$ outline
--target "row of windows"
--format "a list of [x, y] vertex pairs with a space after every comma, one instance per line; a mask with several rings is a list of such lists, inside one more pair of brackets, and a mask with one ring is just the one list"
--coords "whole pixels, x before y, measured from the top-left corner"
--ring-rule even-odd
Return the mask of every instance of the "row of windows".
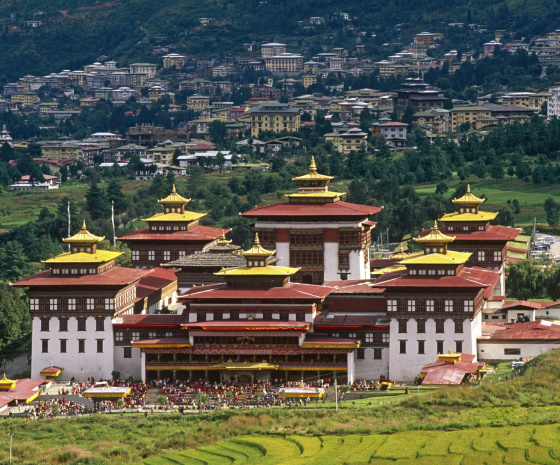
[[57, 310], [65, 311], [77, 311], [114, 310], [115, 308], [115, 300], [110, 298], [100, 299], [91, 298], [79, 299], [74, 298], [66, 299], [60, 299], [32, 298], [30, 301], [30, 311], [59, 311]]
[[[381, 360], [382, 358], [382, 348], [374, 348], [373, 351], [373, 359], [376, 360]], [[360, 349], [356, 349], [356, 359], [359, 360], [364, 360], [365, 358], [365, 349], [363, 348], [358, 348]]]
[[324, 254], [323, 250], [290, 250], [290, 267], [300, 267], [309, 268], [324, 267]]
[[[399, 354], [407, 354], [407, 346], [408, 340], [399, 340]], [[425, 350], [425, 346], [426, 340], [417, 340], [417, 348], [418, 354], [426, 354]], [[444, 340], [436, 340], [436, 353], [439, 354], [444, 353]], [[455, 340], [455, 353], [463, 353], [463, 340]]]
[[[68, 353], [68, 339], [59, 339], [60, 349], [60, 353]], [[49, 353], [49, 339], [41, 339], [41, 345], [42, 353]], [[85, 339], [78, 339], [77, 353], [85, 353]], [[97, 353], [103, 353], [104, 341], [103, 339], [96, 339], [96, 348]]]
[[150, 331], [146, 333], [142, 333], [142, 335], [140, 331], [132, 331], [128, 332], [120, 331], [115, 331], [115, 342], [121, 342], [136, 341], [141, 339], [141, 335], [149, 339], [152, 339], [160, 337], [172, 337], [174, 332], [165, 332], [163, 333], [154, 331]]
[[463, 226], [459, 227], [449, 226], [447, 228], [448, 231], [455, 231], [453, 230], [462, 231], [484, 231], [486, 227], [482, 226]]
[[455, 275], [456, 270], [454, 269], [446, 269], [448, 270], [442, 269], [409, 269], [409, 274], [411, 275], [415, 275], [426, 276], [424, 275], [432, 276], [436, 275], [440, 276], [449, 275]]
[[75, 275], [97, 274], [97, 268], [84, 268], [80, 269], [74, 268], [67, 269], [69, 268], [52, 268], [52, 270], [51, 271], [53, 275], [69, 275], [67, 274], [74, 275]]
[[[58, 319], [59, 321], [59, 332], [68, 332], [68, 317], [62, 317]], [[87, 321], [85, 317], [78, 317], [77, 320], [77, 331], [86, 331]], [[50, 332], [50, 318], [45, 317], [41, 319], [41, 332]], [[95, 318], [96, 326], [96, 331], [105, 331], [105, 318]]]
[[[186, 231], [188, 227], [184, 226], [172, 226], [152, 225], [150, 228], [151, 231]], [[182, 212], [180, 208], [167, 208], [165, 213], [170, 213], [175, 212], [176, 209], [178, 213]]]
[[360, 339], [367, 344], [389, 343], [389, 334], [377, 332], [378, 333], [361, 333], [363, 334], [355, 333], [331, 333], [330, 336], [339, 338], [338, 337], [354, 339]]
[[474, 300], [429, 299], [427, 300], [403, 299], [389, 299], [387, 302], [387, 312], [401, 312], [405, 311], [412, 312], [443, 312], [441, 311], [450, 312], [474, 312]]
[[[206, 322], [210, 313], [213, 317], [213, 321], [220, 321], [224, 320], [224, 311], [214, 311], [211, 313], [204, 310], [199, 310], [196, 312], [197, 316], [197, 322]], [[290, 321], [290, 311], [281, 311], [277, 313], [273, 313], [272, 311], [263, 311], [263, 320], [271, 320]], [[306, 311], [295, 311], [295, 321], [305, 321]], [[240, 316], [240, 311], [230, 311], [228, 320], [239, 320]]]
[[151, 261], [158, 260], [167, 261], [174, 260], [185, 257], [185, 251], [144, 251], [132, 250], [132, 260], [138, 261], [139, 260], [147, 260]]
[[[445, 319], [435, 319], [435, 333], [445, 333]], [[408, 319], [399, 319], [398, 322], [398, 333], [408, 333]], [[418, 333], [426, 333], [426, 320], [422, 319], [419, 319], [415, 321], [417, 326], [416, 331]], [[464, 333], [464, 319], [458, 319], [454, 321], [455, 333]]]

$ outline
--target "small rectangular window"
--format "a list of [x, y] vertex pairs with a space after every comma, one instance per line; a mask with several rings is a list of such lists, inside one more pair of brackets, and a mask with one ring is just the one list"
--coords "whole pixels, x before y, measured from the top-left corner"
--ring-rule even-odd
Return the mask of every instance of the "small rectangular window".
[[425, 341], [423, 340], [418, 340], [418, 354], [425, 354]]
[[240, 315], [239, 311], [231, 311], [230, 314], [230, 319], [235, 321], [239, 320], [240, 316]]
[[426, 321], [423, 319], [418, 319], [417, 322], [417, 333], [425, 333], [426, 331], [425, 325]]
[[48, 346], [49, 340], [47, 339], [43, 339], [41, 340], [42, 344], [42, 353], [48, 353]]
[[124, 347], [123, 358], [132, 358], [132, 347]]
[[521, 355], [521, 349], [519, 348], [504, 348], [504, 355]]
[[78, 331], [86, 331], [86, 318], [82, 317], [81, 317], [77, 319], [78, 327]]
[[115, 338], [116, 342], [123, 342], [124, 340], [124, 332], [120, 331], [116, 331], [118, 332], [115, 332]]
[[96, 318], [96, 331], [104, 331], [104, 325], [105, 321], [104, 318]]
[[198, 311], [197, 314], [197, 322], [205, 322], [206, 320], [206, 312], [204, 311]]
[[358, 360], [362, 360], [365, 359], [365, 349], [361, 348], [357, 348], [359, 349], [356, 349], [356, 357]]
[[98, 339], [96, 340], [97, 344], [97, 353], [103, 353], [103, 344], [104, 340], [102, 339]]
[[377, 360], [381, 360], [382, 358], [382, 349], [380, 348], [374, 348], [374, 359]]
[[441, 319], [437, 319], [435, 320], [436, 326], [436, 333], [444, 333], [445, 320]]
[[85, 353], [85, 339], [79, 339], [78, 342], [78, 352], [81, 353]]
[[67, 351], [67, 340], [65, 339], [61, 339], [60, 342], [60, 353], [66, 353]]
[[462, 353], [463, 351], [463, 341], [455, 341], [455, 349], [456, 353]]
[[306, 314], [304, 311], [297, 311], [296, 314], [296, 321], [303, 322], [305, 322], [305, 318]]
[[455, 327], [455, 333], [463, 333], [463, 320], [456, 320], [454, 321]]
[[50, 327], [50, 318], [41, 318], [41, 331], [48, 332]]
[[426, 300], [426, 311], [429, 312], [433, 312], [434, 310], [434, 300]]
[[383, 335], [382, 333], [382, 343], [389, 343], [389, 339], [390, 337], [388, 333], [384, 333]]
[[67, 332], [68, 330], [68, 318], [64, 317], [60, 317], [59, 320], [59, 331], [62, 332]]
[[140, 332], [138, 331], [135, 331], [131, 332], [131, 339], [132, 341], [136, 341], [140, 339]]
[[442, 354], [444, 351], [444, 341], [442, 340], [437, 340], [436, 342], [436, 346], [437, 352], [438, 354]]
[[213, 313], [213, 317], [214, 321], [222, 321], [223, 319], [223, 312], [221, 311], [214, 311]]
[[390, 311], [397, 311], [397, 300], [393, 300], [388, 300], [387, 303], [387, 310]]
[[373, 333], [366, 333], [365, 336], [365, 342], [368, 343], [373, 343], [374, 341], [374, 337]]
[[400, 340], [399, 342], [400, 354], [406, 354], [406, 349], [407, 341], [405, 340]]
[[401, 333], [407, 333], [407, 324], [408, 320], [404, 319], [405, 320], [401, 319], [402, 320], [398, 320], [398, 332]]

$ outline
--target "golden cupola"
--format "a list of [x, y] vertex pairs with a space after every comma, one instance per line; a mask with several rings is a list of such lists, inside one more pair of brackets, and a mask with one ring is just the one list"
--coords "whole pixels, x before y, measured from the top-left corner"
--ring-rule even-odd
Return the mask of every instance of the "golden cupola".
[[305, 203], [309, 202], [320, 203], [335, 202], [339, 200], [343, 193], [329, 191], [329, 183], [334, 177], [317, 173], [317, 167], [313, 156], [312, 155], [308, 174], [292, 178], [298, 187], [298, 193], [287, 195], [290, 203]]

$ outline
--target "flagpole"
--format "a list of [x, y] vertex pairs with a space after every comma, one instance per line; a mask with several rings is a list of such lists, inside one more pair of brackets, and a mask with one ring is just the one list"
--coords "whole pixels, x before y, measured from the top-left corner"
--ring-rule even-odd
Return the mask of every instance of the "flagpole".
[[[68, 201], [67, 209], [68, 221], [68, 236], [66, 237], [70, 237], [71, 235], [71, 222], [70, 205], [70, 201]], [[70, 243], [68, 243], [68, 251], [70, 251], [71, 250], [70, 245]]]
[[112, 219], [113, 237], [113, 244], [116, 248], [116, 240], [115, 225], [114, 206], [114, 200], [112, 200], [112, 207], [111, 205], [112, 211]]

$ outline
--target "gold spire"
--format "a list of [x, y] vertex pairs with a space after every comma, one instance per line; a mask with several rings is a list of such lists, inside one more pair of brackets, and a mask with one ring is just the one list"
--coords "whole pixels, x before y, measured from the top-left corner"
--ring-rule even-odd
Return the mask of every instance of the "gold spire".
[[485, 202], [485, 199], [479, 198], [472, 194], [471, 191], [470, 184], [468, 184], [466, 193], [462, 197], [452, 200], [452, 202], [460, 206], [470, 207], [476, 207], [480, 205]]
[[182, 207], [192, 199], [187, 199], [183, 197], [177, 193], [175, 184], [173, 184], [172, 191], [166, 198], [157, 201], [165, 206], [178, 206]]
[[438, 228], [437, 221], [434, 221], [434, 225], [430, 233], [425, 236], [421, 237], [419, 236], [413, 239], [417, 242], [425, 244], [437, 245], [441, 245], [449, 243], [455, 240], [455, 236], [448, 236], [442, 233]]
[[86, 222], [84, 218], [82, 227], [80, 231], [76, 234], [67, 238], [62, 238], [63, 242], [71, 243], [71, 245], [86, 246], [92, 246], [97, 243], [102, 241], [105, 237], [96, 236], [90, 233], [87, 229]]
[[404, 247], [402, 242], [399, 248], [399, 252], [393, 255], [392, 255], [388, 257], [398, 263], [402, 260], [403, 260], [409, 257], [409, 254], [404, 251]]
[[267, 258], [275, 254], [276, 251], [271, 251], [263, 248], [260, 244], [260, 240], [257, 232], [256, 231], [252, 247], [249, 249], [241, 252], [240, 254], [248, 259], [260, 259]]
[[315, 163], [314, 156], [311, 156], [310, 168], [310, 172], [316, 172], [317, 170], [316, 164]]
[[225, 234], [224, 230], [222, 230], [222, 234], [220, 238], [219, 240], [218, 238], [217, 244], [224, 245], [229, 244], [233, 241], [231, 240], [227, 240]]

